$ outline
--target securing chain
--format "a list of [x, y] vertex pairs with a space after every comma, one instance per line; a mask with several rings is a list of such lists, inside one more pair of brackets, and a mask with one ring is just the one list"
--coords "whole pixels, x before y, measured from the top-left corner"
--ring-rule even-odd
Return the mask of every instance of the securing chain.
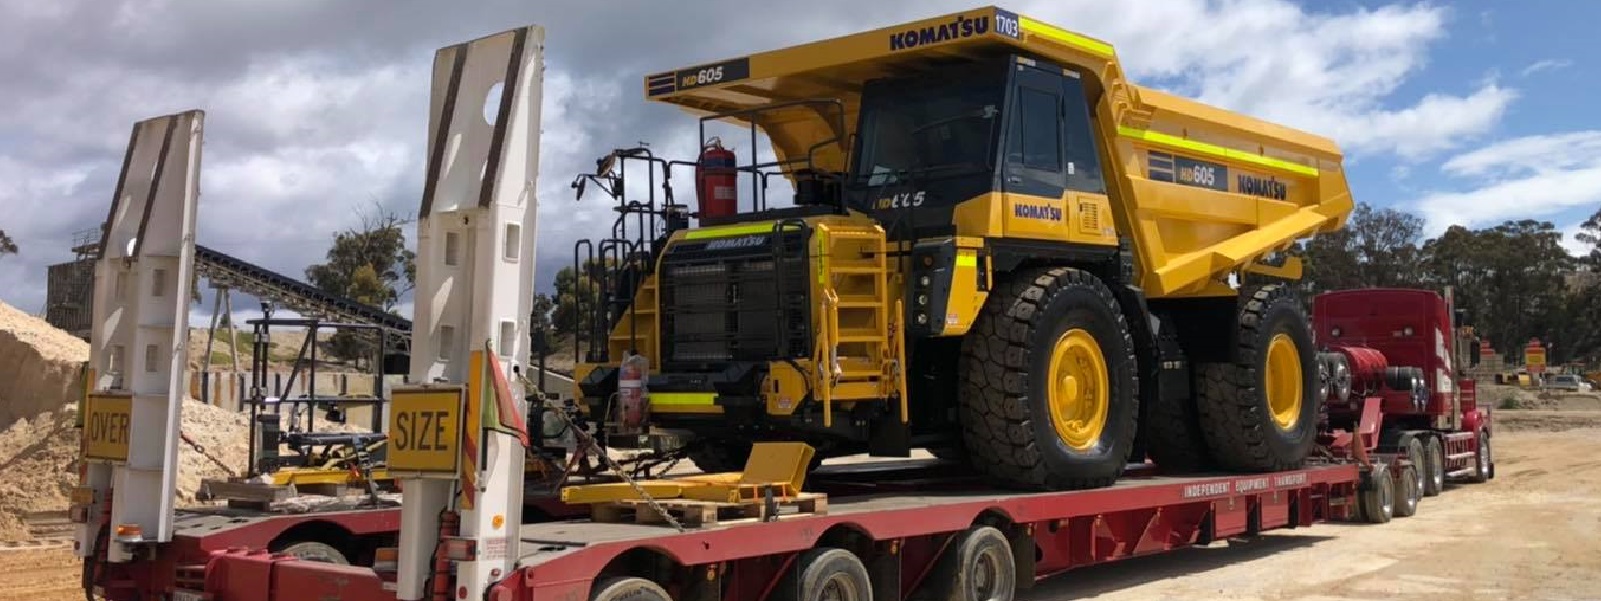
[[225, 463], [218, 458], [208, 453], [204, 446], [195, 441], [185, 433], [180, 432], [180, 439], [189, 446], [197, 453], [206, 458], [227, 473], [230, 478], [237, 477], [237, 474]]

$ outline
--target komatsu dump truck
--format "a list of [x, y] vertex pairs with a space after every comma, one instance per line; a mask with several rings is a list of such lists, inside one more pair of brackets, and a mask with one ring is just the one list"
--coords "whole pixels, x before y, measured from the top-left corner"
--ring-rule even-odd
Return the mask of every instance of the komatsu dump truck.
[[[617, 201], [620, 215], [608, 238], [579, 242], [574, 262], [598, 295], [577, 310], [579, 389], [591, 416], [602, 422], [613, 447], [675, 441], [705, 471], [739, 470], [755, 440], [805, 440], [823, 457], [865, 452], [904, 457], [915, 447], [966, 461], [999, 484], [1032, 489], [1102, 488], [1147, 458], [1170, 472], [1204, 469], [1257, 472], [1299, 468], [1315, 441], [1320, 379], [1308, 318], [1290, 286], [1301, 266], [1282, 252], [1298, 240], [1342, 227], [1352, 205], [1338, 147], [1328, 139], [1132, 84], [1110, 44], [998, 8], [986, 7], [823, 41], [647, 75], [643, 90], [649, 100], [673, 104], [699, 116], [703, 154], [694, 161], [667, 161], [643, 147], [613, 151], [574, 185], [598, 184]], [[714, 121], [749, 127], [751, 144], [740, 149], [704, 134]], [[650, 198], [629, 198], [626, 166], [646, 162]], [[674, 203], [670, 183], [692, 170], [698, 206]], [[758, 131], [771, 143], [772, 160], [755, 151]], [[794, 197], [768, 199], [787, 183]]]

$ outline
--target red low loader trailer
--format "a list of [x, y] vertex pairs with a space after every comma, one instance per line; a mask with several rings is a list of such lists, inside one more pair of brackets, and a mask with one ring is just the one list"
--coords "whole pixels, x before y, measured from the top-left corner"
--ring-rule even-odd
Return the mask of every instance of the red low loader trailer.
[[[1421, 290], [1362, 290], [1324, 294], [1313, 300], [1325, 385], [1321, 445], [1305, 468], [1264, 474], [1162, 474], [1158, 465], [1140, 464], [1114, 486], [1096, 490], [1020, 493], [992, 489], [970, 478], [905, 461], [888, 461], [845, 469], [821, 468], [812, 481], [829, 494], [826, 512], [721, 522], [684, 530], [656, 524], [599, 522], [583, 519], [523, 525], [516, 569], [504, 575], [481, 596], [494, 601], [744, 600], [853, 599], [1010, 599], [1040, 579], [1073, 569], [1336, 519], [1380, 523], [1415, 514], [1423, 497], [1439, 493], [1448, 477], [1480, 482], [1492, 477], [1489, 412], [1475, 403], [1473, 381], [1456, 378], [1456, 333], [1448, 297]], [[244, 547], [218, 551], [187, 570], [195, 576], [171, 592], [175, 600], [282, 601], [315, 598], [385, 601], [395, 599], [393, 577], [386, 570], [319, 563]], [[478, 551], [468, 540], [446, 537], [435, 554], [434, 600], [477, 598], [448, 580], [452, 562], [475, 560]]]

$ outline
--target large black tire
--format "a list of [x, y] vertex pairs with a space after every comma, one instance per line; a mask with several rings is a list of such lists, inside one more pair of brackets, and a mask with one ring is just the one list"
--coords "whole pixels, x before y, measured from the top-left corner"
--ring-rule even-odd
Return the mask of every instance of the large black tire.
[[1423, 493], [1426, 497], [1438, 496], [1444, 489], [1445, 474], [1443, 442], [1439, 436], [1430, 436], [1424, 446], [1425, 475]]
[[1420, 498], [1427, 486], [1427, 456], [1426, 447], [1423, 440], [1414, 435], [1409, 434], [1402, 437], [1403, 452], [1414, 468], [1410, 476], [1415, 480], [1411, 484], [1417, 491]]
[[1194, 394], [1180, 397], [1164, 394], [1142, 396], [1145, 402], [1154, 403], [1147, 410], [1143, 426], [1148, 455], [1164, 473], [1179, 473], [1203, 471], [1213, 468], [1214, 463], [1200, 424], [1197, 400]]
[[1419, 474], [1418, 465], [1408, 465], [1400, 469], [1395, 480], [1395, 497], [1393, 512], [1393, 517], [1409, 517], [1416, 514], [1422, 496], [1421, 491], [1422, 479]]
[[826, 599], [841, 601], [872, 601], [872, 587], [868, 572], [860, 560], [848, 550], [836, 548], [816, 548], [803, 553], [773, 591], [772, 598], [776, 601], [819, 601]]
[[686, 451], [687, 458], [705, 473], [714, 473], [739, 471], [744, 470], [752, 449], [752, 444], [747, 441], [717, 440], [692, 441]]
[[636, 577], [614, 577], [597, 583], [593, 586], [590, 597], [590, 601], [672, 601], [671, 596], [658, 584], [648, 579]]
[[340, 565], [349, 565], [349, 561], [344, 554], [334, 547], [324, 543], [312, 541], [304, 541], [285, 546], [277, 552], [289, 555], [305, 561], [319, 562]]
[[[971, 467], [1003, 486], [1030, 489], [1059, 490], [1094, 488], [1110, 485], [1124, 470], [1132, 448], [1138, 414], [1136, 362], [1127, 325], [1110, 290], [1094, 275], [1065, 266], [1018, 272], [992, 292], [972, 330], [963, 340], [959, 395], [964, 444]], [[1085, 370], [1087, 384], [1059, 377], [1059, 386], [1071, 390], [1087, 390], [1091, 396], [1105, 395], [1104, 423], [1085, 427], [1080, 416], [1053, 416], [1050, 393], [1053, 356], [1062, 357], [1060, 349], [1069, 338], [1083, 343], [1087, 336], [1094, 344], [1067, 347], [1098, 353], [1105, 370]], [[1095, 439], [1074, 448], [1058, 433], [1057, 418], [1092, 435]], [[1104, 383], [1104, 393], [1093, 392]]]
[[1389, 522], [1394, 515], [1396, 480], [1382, 464], [1373, 466], [1370, 478], [1371, 482], [1371, 488], [1358, 491], [1358, 499], [1361, 518], [1368, 523], [1380, 524]]
[[[1301, 468], [1315, 441], [1320, 400], [1316, 396], [1319, 384], [1314, 345], [1307, 318], [1301, 304], [1287, 288], [1275, 284], [1262, 286], [1244, 298], [1238, 316], [1234, 358], [1232, 363], [1209, 363], [1199, 366], [1199, 421], [1213, 457], [1221, 468], [1237, 471], [1262, 472]], [[1268, 367], [1275, 344], [1288, 344], [1277, 358], [1298, 365], [1299, 377], [1287, 376], [1276, 392], [1270, 392], [1275, 382]], [[1269, 397], [1288, 399], [1298, 394], [1298, 402], [1286, 401], [1279, 414], [1283, 421], [1277, 420]]]
[[933, 595], [930, 599], [940, 601], [1011, 601], [1016, 598], [1017, 586], [1016, 566], [1010, 542], [999, 530], [991, 526], [977, 526], [957, 535], [957, 539], [948, 545], [937, 566], [929, 575], [928, 586]]
[[1474, 483], [1484, 483], [1493, 477], [1493, 456], [1491, 452], [1490, 440], [1486, 432], [1480, 431], [1470, 481]]

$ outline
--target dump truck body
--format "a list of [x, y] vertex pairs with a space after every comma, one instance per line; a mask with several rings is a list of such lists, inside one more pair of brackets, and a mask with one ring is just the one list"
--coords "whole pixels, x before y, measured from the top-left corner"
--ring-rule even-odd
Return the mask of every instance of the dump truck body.
[[[752, 440], [799, 439], [819, 447], [819, 457], [859, 452], [898, 457], [916, 446], [968, 457], [1002, 481], [1049, 489], [1108, 485], [1132, 458], [1146, 453], [1175, 468], [1220, 465], [1248, 470], [1293, 469], [1310, 449], [1316, 381], [1311, 336], [1298, 303], [1283, 285], [1235, 290], [1228, 277], [1245, 272], [1281, 280], [1299, 278], [1299, 263], [1272, 258], [1299, 239], [1340, 227], [1351, 206], [1337, 146], [1322, 138], [1127, 83], [1110, 45], [991, 6], [885, 29], [646, 76], [646, 97], [683, 107], [709, 122], [732, 122], [766, 134], [777, 160], [715, 169], [707, 158], [727, 151], [710, 140], [695, 175], [702, 203], [696, 228], [655, 201], [618, 200], [621, 215], [610, 239], [580, 244], [575, 263], [607, 265], [577, 368], [581, 393], [624, 445], [644, 434], [699, 440], [691, 456], [707, 470], [737, 469]], [[611, 153], [593, 178], [616, 179], [607, 189], [625, 190], [611, 168], [638, 158], [670, 175], [673, 163], [630, 148]], [[767, 176], [784, 176], [795, 188], [794, 207], [768, 208]], [[622, 378], [621, 361], [636, 354], [649, 361], [648, 375], [635, 363]], [[712, 178], [732, 173], [747, 177], [748, 188]], [[724, 214], [727, 194], [738, 194], [737, 212]], [[635, 217], [654, 220], [624, 236]]]
[[[1115, 245], [1119, 235], [1131, 238], [1138, 261], [1138, 283], [1149, 297], [1206, 293], [1231, 294], [1214, 286], [1219, 278], [1301, 238], [1341, 227], [1353, 205], [1336, 144], [1325, 138], [1130, 83], [1110, 44], [997, 8], [989, 7], [648, 76], [645, 89], [648, 99], [677, 105], [701, 115], [751, 110], [768, 104], [810, 98], [838, 99], [845, 131], [837, 131], [830, 116], [805, 105], [767, 115], [759, 124], [780, 161], [810, 158], [816, 170], [848, 172], [853, 136], [860, 135], [858, 153], [874, 154], [875, 141], [892, 138], [871, 121], [857, 125], [864, 103], [931, 105], [947, 97], [918, 97], [916, 84], [962, 79], [967, 94], [952, 94], [974, 105], [1003, 102], [1000, 86], [973, 83], [970, 77], [1006, 77], [1002, 69], [950, 67], [1008, 56], [1019, 57], [1015, 71], [1035, 69], [1066, 71], [1072, 80], [1060, 89], [1065, 94], [1080, 92], [1085, 100], [1070, 99], [1063, 110], [1089, 112], [1078, 139], [1065, 143], [1073, 166], [1063, 195], [1029, 186], [1008, 187], [1004, 180], [926, 191], [911, 220], [955, 226], [956, 236], [1056, 240]], [[892, 185], [857, 191], [856, 206], [873, 209], [876, 216], [907, 209], [895, 199], [916, 197]], [[1002, 131], [972, 139], [970, 156], [983, 160]], [[1050, 77], [1038, 77], [1021, 85], [1053, 91]], [[1050, 227], [1041, 221], [1067, 222], [1069, 227]], [[872, 172], [853, 174], [865, 183]]]

